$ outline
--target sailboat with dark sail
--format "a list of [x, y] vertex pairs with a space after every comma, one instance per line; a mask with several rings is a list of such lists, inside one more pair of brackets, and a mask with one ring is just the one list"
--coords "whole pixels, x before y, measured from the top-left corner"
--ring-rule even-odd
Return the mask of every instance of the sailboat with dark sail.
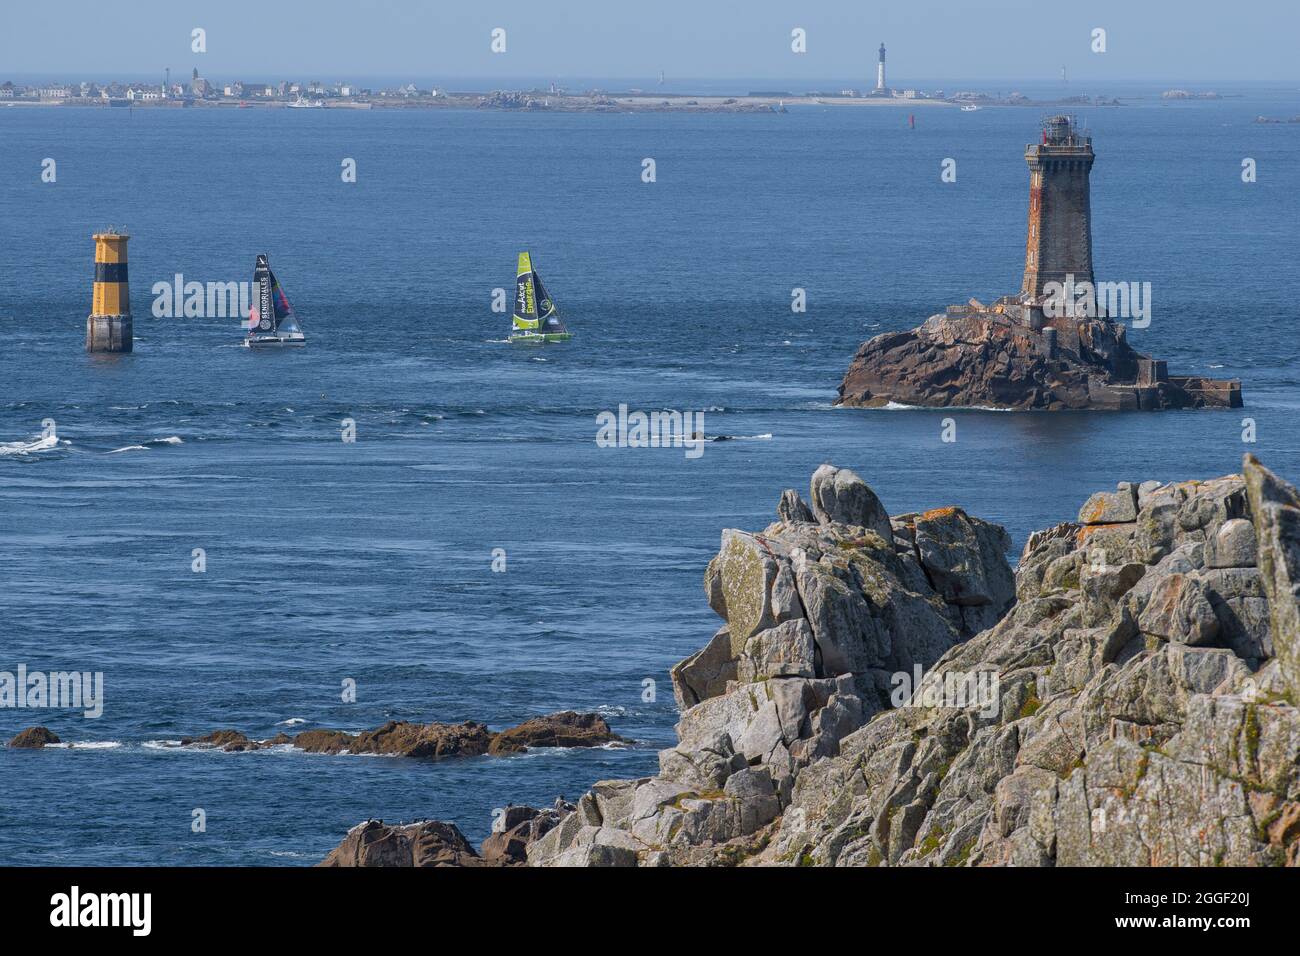
[[540, 277], [533, 267], [529, 252], [520, 252], [518, 259], [516, 299], [509, 342], [516, 344], [541, 344], [566, 341], [572, 338], [572, 333], [568, 332], [561, 320], [554, 302], [545, 288]]
[[251, 306], [244, 345], [251, 348], [290, 346], [301, 346], [305, 344], [305, 336], [296, 318], [294, 311], [276, 278], [269, 268], [268, 255], [258, 254], [256, 261], [253, 283], [253, 292], [255, 299]]

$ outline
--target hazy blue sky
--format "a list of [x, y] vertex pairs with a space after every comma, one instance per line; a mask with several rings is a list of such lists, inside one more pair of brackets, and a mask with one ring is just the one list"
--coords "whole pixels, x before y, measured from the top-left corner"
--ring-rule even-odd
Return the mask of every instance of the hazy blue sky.
[[[1258, 80], [1293, 85], [1299, 77], [1300, 2], [1294, 0], [1115, 0], [892, 0], [886, 4], [864, 0], [460, 0], [316, 0], [288, 3], [247, 0], [60, 0], [53, 2], [5, 0], [0, 19], [0, 78], [26, 74], [154, 76], [170, 65], [174, 75], [196, 68], [213, 79], [353, 79], [384, 76], [417, 78], [650, 77], [662, 69], [672, 78], [763, 78], [797, 80], [840, 78], [865, 83], [874, 73], [875, 51], [882, 39], [888, 44], [891, 85], [945, 79], [1045, 81], [1058, 79], [1062, 66], [1080, 83], [1139, 80], [1185, 84]], [[507, 53], [491, 54], [488, 35], [494, 26], [507, 29]], [[192, 54], [189, 35], [195, 26], [207, 29], [208, 53]], [[808, 53], [791, 53], [790, 30], [798, 26], [808, 31]], [[1090, 51], [1092, 28], [1107, 29], [1108, 53]]]

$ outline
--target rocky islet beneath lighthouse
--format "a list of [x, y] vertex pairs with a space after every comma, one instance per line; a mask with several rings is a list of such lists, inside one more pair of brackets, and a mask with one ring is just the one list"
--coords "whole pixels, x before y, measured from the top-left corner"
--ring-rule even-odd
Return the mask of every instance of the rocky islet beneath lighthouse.
[[906, 406], [1041, 409], [1148, 410], [1242, 406], [1240, 381], [1169, 375], [1165, 362], [1136, 351], [1128, 344], [1125, 325], [1115, 320], [1137, 302], [1126, 284], [1093, 282], [1089, 175], [1094, 159], [1091, 139], [1070, 116], [1056, 115], [1044, 121], [1041, 143], [1028, 145], [1025, 156], [1031, 175], [1024, 278], [1021, 291], [986, 305], [975, 299], [932, 316], [916, 329], [879, 334], [860, 347], [841, 382], [837, 405], [864, 407]]

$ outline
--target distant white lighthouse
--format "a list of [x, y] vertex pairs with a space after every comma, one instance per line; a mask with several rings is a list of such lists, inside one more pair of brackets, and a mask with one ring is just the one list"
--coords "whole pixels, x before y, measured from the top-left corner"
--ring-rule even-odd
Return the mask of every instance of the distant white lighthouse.
[[885, 65], [886, 51], [885, 46], [882, 41], [879, 51], [877, 78], [875, 92], [880, 93], [886, 91], [886, 78]]

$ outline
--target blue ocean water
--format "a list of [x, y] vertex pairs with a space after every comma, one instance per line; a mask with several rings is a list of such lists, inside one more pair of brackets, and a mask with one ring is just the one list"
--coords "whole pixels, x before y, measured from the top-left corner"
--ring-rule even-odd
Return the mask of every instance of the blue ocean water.
[[[676, 717], [667, 671], [717, 628], [699, 584], [722, 528], [766, 526], [783, 487], [800, 488], [825, 460], [858, 469], [893, 513], [953, 503], [1008, 526], [1015, 538], [1073, 516], [1087, 493], [1125, 479], [1208, 477], [1235, 471], [1246, 449], [1294, 480], [1300, 477], [1295, 224], [1300, 221], [1300, 125], [1257, 126], [1255, 116], [1300, 114], [1299, 93], [1259, 91], [1225, 101], [1165, 104], [1156, 96], [1082, 114], [1094, 134], [1094, 244], [1099, 278], [1153, 283], [1153, 322], [1129, 338], [1179, 371], [1243, 379], [1245, 410], [1113, 415], [833, 409], [836, 385], [859, 342], [882, 331], [912, 326], [947, 304], [1016, 291], [1022, 270], [1027, 181], [1022, 149], [1037, 138], [1038, 110], [919, 108], [911, 131], [906, 108], [796, 107], [781, 115], [611, 115], [428, 111], [0, 109], [0, 333], [0, 442], [32, 441], [50, 417], [67, 444], [47, 453], [0, 456], [0, 669], [103, 671], [104, 715], [0, 708], [0, 738], [37, 723], [91, 749], [0, 750], [0, 863], [312, 864], [361, 819], [447, 818], [480, 841], [496, 806], [575, 797], [597, 779], [653, 774]], [[390, 719], [483, 721], [494, 727], [565, 708], [601, 711], [635, 746], [446, 761], [181, 751], [161, 743], [226, 727], [260, 738], [313, 727], [372, 728]], [[266, 251], [311, 340], [305, 350], [259, 355], [240, 348], [238, 319], [152, 318], [155, 282], [249, 280], [257, 253]], [[112, 223], [128, 232], [137, 350], [130, 356], [88, 356], [83, 349], [95, 232]], [[528, 351], [503, 343], [509, 319], [491, 310], [493, 288], [511, 289], [519, 249], [528, 248], [576, 336], [568, 345]], [[597, 448], [596, 415], [619, 407], [703, 411], [706, 434], [736, 436], [689, 460], [682, 449]], [[57, 183], [40, 182], [42, 159], [57, 161]], [[939, 181], [944, 158], [957, 160], [957, 183]], [[951, 413], [959, 440], [941, 442], [941, 420]], [[1258, 182], [1240, 181], [1244, 157], [1257, 160]], [[791, 312], [793, 288], [806, 289], [807, 313]], [[191, 571], [192, 549], [206, 550], [207, 572]], [[206, 833], [190, 832], [193, 809], [206, 811]], [[656, 160], [656, 183], [641, 182], [644, 158]], [[357, 183], [340, 178], [344, 158], [356, 160]], [[1254, 419], [1257, 443], [1243, 444], [1243, 418]], [[356, 443], [341, 441], [343, 419], [356, 421]], [[491, 571], [495, 548], [506, 549], [507, 571]], [[357, 682], [356, 703], [339, 699], [346, 679]]]

